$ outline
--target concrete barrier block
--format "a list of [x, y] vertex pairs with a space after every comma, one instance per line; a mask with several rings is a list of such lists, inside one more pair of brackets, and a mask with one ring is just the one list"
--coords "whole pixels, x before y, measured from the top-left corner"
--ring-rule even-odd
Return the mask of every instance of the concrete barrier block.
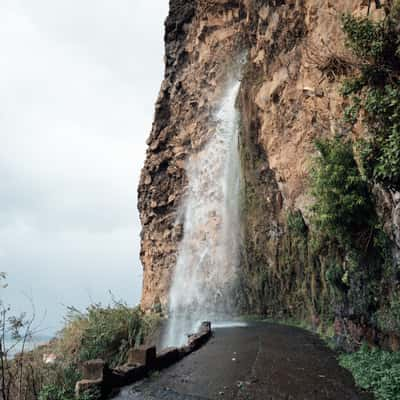
[[108, 384], [110, 386], [113, 388], [117, 388], [128, 385], [132, 384], [146, 377], [149, 370], [143, 365], [133, 367], [126, 365], [117, 368], [113, 370], [110, 376]]
[[135, 348], [130, 349], [128, 353], [128, 365], [131, 366], [143, 365], [150, 369], [155, 366], [156, 358], [156, 347], [154, 346], [150, 347], [142, 346], [141, 347]]
[[188, 340], [188, 346], [190, 349], [190, 351], [194, 351], [198, 349], [208, 341], [211, 336], [212, 333], [211, 328], [211, 323], [209, 322], [203, 322], [201, 325], [198, 333], [191, 335], [189, 335]]
[[190, 354], [194, 350], [188, 345], [184, 345], [186, 346], [183, 346], [178, 349], [180, 354], [181, 358], [185, 357]]
[[160, 370], [166, 368], [179, 361], [182, 357], [180, 352], [178, 348], [167, 348], [158, 354], [157, 353], [156, 365], [156, 369]]
[[84, 380], [93, 381], [98, 380], [102, 380], [106, 374], [107, 367], [106, 363], [102, 360], [100, 359], [96, 359], [98, 360], [93, 360], [83, 363], [82, 368], [82, 375]]
[[149, 371], [156, 369], [160, 370], [168, 367], [175, 363], [192, 352], [198, 349], [208, 341], [212, 334], [210, 322], [203, 322], [200, 327], [199, 331], [195, 334], [188, 336], [188, 344], [180, 348], [168, 348], [156, 355], [156, 347], [147, 347], [143, 346], [130, 349], [128, 353], [128, 363], [111, 371], [103, 360], [93, 360], [84, 363], [82, 369], [84, 379], [76, 384], [76, 394], [77, 398], [86, 393], [94, 394], [93, 400], [98, 400], [106, 398], [114, 389], [134, 383], [146, 377]]
[[211, 322], [209, 321], [205, 321], [201, 323], [200, 329], [199, 331], [203, 333], [204, 331], [204, 333], [208, 332], [206, 333], [211, 333]]

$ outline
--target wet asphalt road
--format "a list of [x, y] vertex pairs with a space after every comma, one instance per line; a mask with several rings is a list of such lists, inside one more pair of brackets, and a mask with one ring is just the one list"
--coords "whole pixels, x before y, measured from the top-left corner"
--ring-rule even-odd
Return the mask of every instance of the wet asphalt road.
[[351, 375], [340, 367], [336, 361], [335, 354], [324, 345], [319, 338], [306, 331], [291, 327], [266, 323], [252, 323], [247, 327], [215, 329], [213, 338], [202, 348], [168, 369], [154, 375], [144, 381], [123, 389], [115, 399], [120, 400], [200, 400], [210, 399], [261, 400], [350, 400], [373, 399], [368, 395], [360, 393], [355, 387]]

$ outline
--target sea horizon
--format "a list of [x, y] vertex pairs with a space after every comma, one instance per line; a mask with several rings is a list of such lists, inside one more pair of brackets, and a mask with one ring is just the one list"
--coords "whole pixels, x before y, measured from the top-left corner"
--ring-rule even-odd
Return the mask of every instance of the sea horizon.
[[[38, 335], [33, 335], [33, 337], [26, 341], [24, 350], [25, 352], [33, 350], [39, 346], [47, 343], [53, 339], [56, 335], [52, 335], [36, 334]], [[22, 342], [17, 343], [11, 350], [11, 348], [16, 341], [9, 337], [5, 339], [5, 348], [8, 354], [7, 354], [10, 359], [14, 358], [16, 354], [21, 353], [23, 344]]]

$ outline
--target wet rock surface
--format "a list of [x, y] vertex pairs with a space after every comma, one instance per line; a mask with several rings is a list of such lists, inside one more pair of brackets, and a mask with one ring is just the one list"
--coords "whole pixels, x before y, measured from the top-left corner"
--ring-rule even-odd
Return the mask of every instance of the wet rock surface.
[[201, 399], [304, 400], [359, 400], [374, 399], [369, 395], [361, 392], [355, 387], [351, 375], [338, 365], [334, 353], [325, 346], [318, 337], [300, 329], [266, 323], [252, 323], [247, 327], [241, 327], [216, 329], [214, 336], [207, 345], [175, 365], [161, 373], [125, 389], [114, 399], [118, 400]]

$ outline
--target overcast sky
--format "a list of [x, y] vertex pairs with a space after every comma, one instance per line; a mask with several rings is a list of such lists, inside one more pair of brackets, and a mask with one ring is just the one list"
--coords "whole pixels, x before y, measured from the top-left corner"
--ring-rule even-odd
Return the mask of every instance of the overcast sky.
[[17, 312], [29, 305], [23, 294], [31, 295], [40, 314], [47, 311], [44, 327], [51, 331], [59, 327], [65, 305], [85, 306], [91, 301], [108, 302], [108, 289], [131, 304], [137, 303], [140, 298], [142, 272], [139, 259], [139, 238], [140, 226], [136, 209], [136, 193], [139, 175], [144, 160], [146, 139], [150, 132], [155, 102], [163, 75], [163, 23], [168, 11], [168, 0], [0, 0], [0, 271], [7, 271], [9, 287], [5, 296]]

